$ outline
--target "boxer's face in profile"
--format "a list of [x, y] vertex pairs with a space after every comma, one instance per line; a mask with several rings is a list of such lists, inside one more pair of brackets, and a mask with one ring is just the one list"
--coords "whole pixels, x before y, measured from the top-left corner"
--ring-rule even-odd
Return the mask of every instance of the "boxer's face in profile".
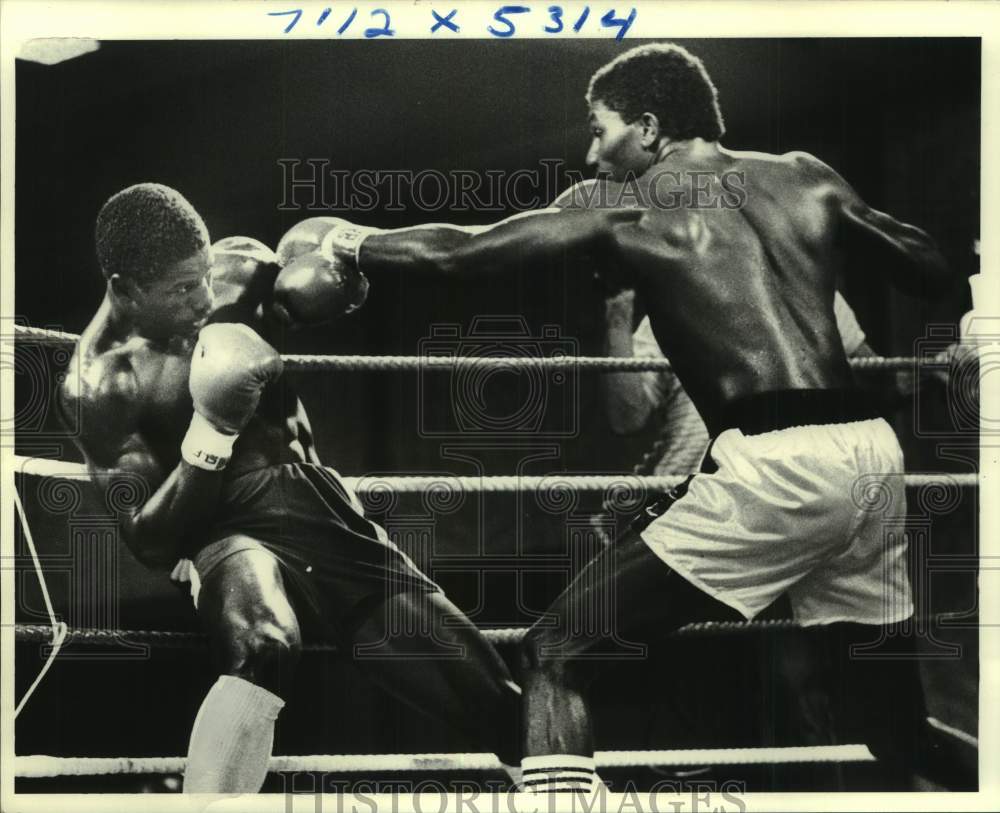
[[627, 124], [616, 111], [610, 110], [601, 100], [594, 100], [591, 106], [589, 120], [592, 136], [591, 144], [586, 157], [587, 164], [596, 168], [598, 174], [608, 174], [614, 181], [623, 182], [629, 172], [639, 175], [647, 169], [650, 163], [650, 156], [643, 148], [641, 141], [642, 129], [638, 122]]
[[207, 249], [186, 259], [168, 266], [154, 278], [132, 286], [129, 295], [134, 307], [133, 317], [142, 334], [151, 338], [187, 337], [197, 335], [211, 311], [214, 299], [210, 284], [210, 253]]

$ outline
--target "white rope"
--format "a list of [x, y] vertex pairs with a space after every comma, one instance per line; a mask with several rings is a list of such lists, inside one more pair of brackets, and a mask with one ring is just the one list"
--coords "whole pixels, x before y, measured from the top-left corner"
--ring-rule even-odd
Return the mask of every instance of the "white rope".
[[[599, 751], [594, 754], [597, 768], [714, 765], [739, 765], [838, 762], [868, 762], [876, 760], [865, 745], [850, 745], [631, 751]], [[494, 755], [482, 753], [429, 753], [423, 754], [335, 755], [276, 756], [271, 758], [269, 768], [271, 772], [367, 773], [441, 771], [501, 771], [503, 766]], [[15, 776], [23, 778], [120, 774], [182, 774], [187, 760], [183, 757], [61, 757], [31, 755], [15, 757]]]
[[[418, 371], [441, 370], [506, 369], [600, 371], [668, 371], [672, 369], [668, 359], [648, 357], [603, 357], [565, 356], [535, 357], [360, 355], [315, 355], [287, 354], [282, 356], [286, 369], [302, 371], [341, 370], [414, 370]], [[941, 367], [943, 362], [939, 358], [865, 356], [847, 359], [852, 368], [863, 370], [911, 370], [916, 367], [929, 366]], [[15, 335], [38, 342], [64, 344], [78, 341], [79, 335], [58, 331], [15, 324]]]
[[[67, 628], [65, 639], [82, 646], [116, 646], [123, 642], [169, 648], [194, 649], [208, 645], [208, 637], [203, 633], [173, 630], [79, 628]], [[688, 623], [669, 633], [671, 637], [699, 637], [761, 632], [771, 632], [807, 628], [792, 618], [741, 621], [699, 621]], [[515, 627], [485, 628], [480, 630], [483, 637], [495, 645], [510, 646], [520, 644], [530, 627], [526, 626]], [[49, 639], [51, 632], [45, 625], [14, 624], [15, 640], [20, 643], [43, 642]], [[340, 652], [340, 647], [332, 641], [319, 639], [305, 642], [302, 647], [306, 651]]]
[[[554, 489], [571, 489], [575, 491], [603, 491], [615, 488], [634, 488], [638, 490], [664, 491], [686, 478], [682, 475], [660, 476], [641, 476], [629, 474], [593, 475], [573, 475], [560, 473], [541, 476], [488, 476], [478, 477], [443, 475], [341, 477], [346, 486], [360, 494], [374, 493], [389, 490], [399, 493], [420, 493], [435, 488], [458, 492], [479, 492], [508, 493]], [[16, 472], [35, 476], [65, 479], [88, 478], [89, 474], [84, 464], [49, 459], [15, 456]], [[904, 475], [907, 486], [921, 486], [935, 484], [975, 487], [979, 481], [979, 473], [913, 473]]]
[[936, 718], [928, 716], [927, 721], [930, 726], [958, 740], [968, 746], [975, 748], [979, 747], [978, 738], [962, 730], [944, 723]]
[[34, 681], [29, 687], [17, 705], [14, 714], [15, 720], [52, 665], [61, 648], [67, 632], [67, 623], [57, 620], [47, 587], [44, 575], [19, 493], [15, 487], [13, 493], [15, 506], [22, 528], [23, 534], [28, 546], [52, 629], [51, 650], [45, 663]]

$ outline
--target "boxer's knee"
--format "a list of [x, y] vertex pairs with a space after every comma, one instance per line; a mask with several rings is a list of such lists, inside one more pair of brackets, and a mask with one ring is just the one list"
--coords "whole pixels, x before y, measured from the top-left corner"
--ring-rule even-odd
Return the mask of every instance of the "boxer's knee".
[[241, 613], [230, 613], [225, 617], [228, 638], [220, 648], [222, 673], [233, 675], [252, 682], [280, 695], [290, 680], [301, 654], [301, 636], [298, 625], [294, 618], [284, 619], [273, 616], [248, 618]]

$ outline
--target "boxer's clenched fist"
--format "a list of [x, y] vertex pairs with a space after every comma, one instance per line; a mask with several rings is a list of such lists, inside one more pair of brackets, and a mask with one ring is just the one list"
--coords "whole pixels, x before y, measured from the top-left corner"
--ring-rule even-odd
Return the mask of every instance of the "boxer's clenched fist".
[[[300, 224], [302, 228], [295, 239], [288, 240], [294, 229], [279, 244], [279, 255], [289, 258], [275, 282], [272, 300], [272, 311], [283, 323], [308, 325], [319, 324], [353, 312], [362, 306], [367, 297], [370, 282], [357, 268], [357, 248], [364, 237], [375, 231], [335, 218], [315, 218]], [[309, 239], [318, 238], [325, 227], [325, 231], [317, 249], [295, 255], [294, 250], [306, 246]], [[322, 224], [313, 221], [328, 221]]]
[[335, 224], [347, 222], [335, 217], [313, 217], [299, 222], [288, 231], [279, 241], [276, 251], [279, 263], [283, 266], [295, 259], [311, 252], [318, 250], [324, 238]]
[[283, 364], [280, 355], [251, 328], [240, 323], [220, 323], [206, 326], [201, 331], [193, 354], [189, 379], [189, 386], [196, 411], [205, 417], [220, 431], [233, 434], [241, 431], [255, 411], [263, 388], [282, 373]]
[[281, 375], [283, 364], [280, 355], [248, 326], [236, 323], [217, 323], [202, 328], [192, 357], [189, 384], [195, 412], [182, 446], [182, 457], [191, 464], [205, 469], [221, 469], [227, 463], [237, 436], [254, 414], [264, 387]]

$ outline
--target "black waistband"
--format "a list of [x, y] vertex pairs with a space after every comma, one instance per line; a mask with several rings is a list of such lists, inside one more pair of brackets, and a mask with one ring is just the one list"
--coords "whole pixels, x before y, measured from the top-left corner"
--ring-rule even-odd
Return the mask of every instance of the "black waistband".
[[756, 434], [783, 429], [795, 426], [852, 422], [880, 417], [879, 412], [867, 394], [857, 389], [798, 389], [757, 393], [737, 400], [727, 405], [723, 411], [721, 424], [722, 428], [738, 428], [745, 434]]

